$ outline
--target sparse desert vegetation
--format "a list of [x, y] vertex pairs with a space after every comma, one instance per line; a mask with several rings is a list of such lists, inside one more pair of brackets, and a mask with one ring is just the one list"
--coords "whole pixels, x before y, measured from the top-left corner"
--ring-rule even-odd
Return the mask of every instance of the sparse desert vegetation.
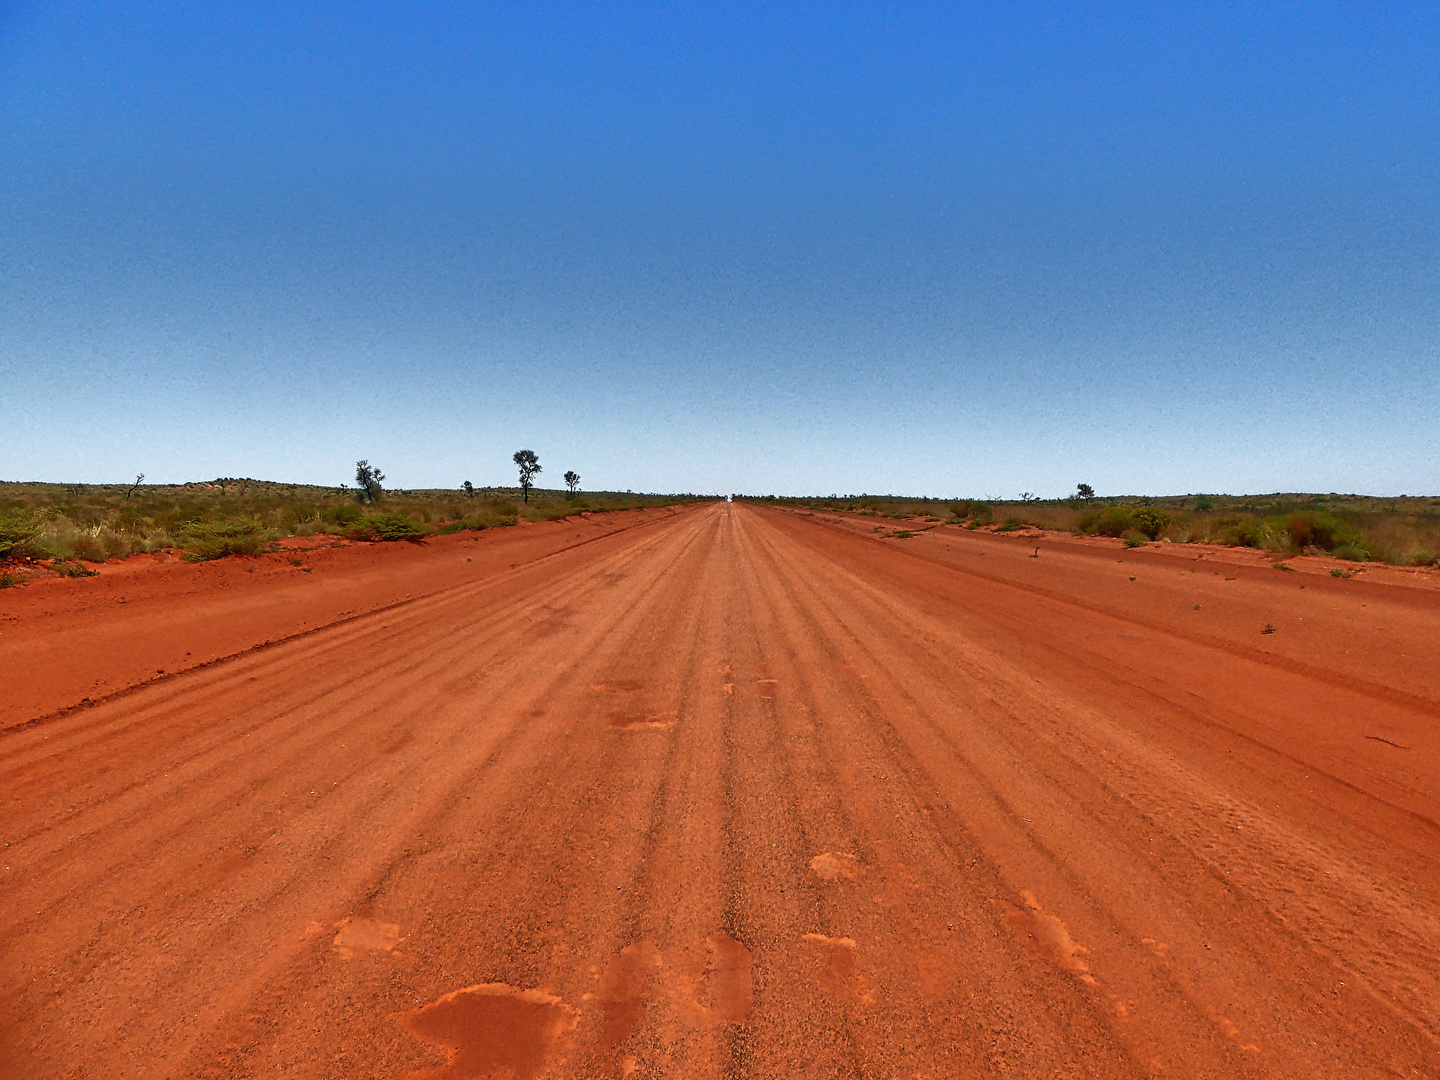
[[329, 535], [356, 540], [398, 541], [420, 539], [425, 535], [511, 526], [522, 520], [544, 521], [580, 514], [669, 504], [696, 499], [690, 495], [669, 496], [595, 492], [581, 496], [532, 488], [526, 503], [517, 489], [381, 490], [379, 469], [372, 469], [360, 488], [296, 485], [238, 478], [174, 485], [75, 485], [32, 483], [0, 483], [0, 563], [42, 562], [57, 572], [77, 576], [87, 573], [85, 565], [140, 553], [175, 550], [196, 561], [261, 552], [284, 538]]
[[1019, 500], [939, 500], [867, 495], [788, 499], [771, 497], [759, 500], [814, 511], [838, 511], [906, 522], [918, 518], [1007, 533], [1032, 528], [1118, 538], [1131, 547], [1151, 542], [1201, 543], [1262, 549], [1283, 557], [1300, 554], [1325, 554], [1355, 562], [1374, 561], [1395, 565], [1430, 566], [1440, 562], [1440, 499], [1432, 497], [1376, 497], [1340, 494], [1278, 494], [1259, 496], [1195, 495], [1150, 498], [1140, 497], [1097, 498], [1089, 486], [1081, 484], [1073, 498], [1038, 501], [1027, 493]]

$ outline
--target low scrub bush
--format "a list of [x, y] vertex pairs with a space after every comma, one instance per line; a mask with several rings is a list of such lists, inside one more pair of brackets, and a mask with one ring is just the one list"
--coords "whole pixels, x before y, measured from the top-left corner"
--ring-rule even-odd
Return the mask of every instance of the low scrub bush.
[[49, 569], [65, 577], [78, 578], [96, 576], [98, 572], [90, 569], [81, 562], [74, 560], [55, 559], [49, 565]]
[[531, 519], [540, 521], [564, 519], [579, 512], [577, 508], [567, 502], [548, 505], [540, 505], [531, 510], [528, 515]]
[[1155, 540], [1159, 535], [1161, 531], [1171, 524], [1171, 516], [1163, 511], [1147, 507], [1142, 507], [1132, 511], [1131, 516], [1134, 528], [1150, 540]]
[[103, 540], [99, 536], [92, 534], [83, 534], [75, 537], [68, 543], [70, 557], [93, 562], [104, 562], [107, 557]]
[[1332, 549], [1331, 554], [1336, 557], [1351, 561], [1367, 561], [1370, 557], [1369, 550], [1358, 544], [1347, 544], [1338, 546]]
[[1136, 548], [1144, 545], [1148, 539], [1146, 535], [1136, 530], [1132, 530], [1125, 533], [1123, 537], [1124, 546], [1127, 548]]
[[1084, 534], [1108, 536], [1119, 538], [1134, 527], [1134, 515], [1130, 508], [1119, 506], [1109, 506], [1082, 516], [1077, 526], [1077, 531]]
[[1233, 547], [1263, 547], [1267, 539], [1267, 532], [1262, 522], [1253, 519], [1237, 518], [1226, 518], [1216, 523], [1219, 528], [1217, 540], [1222, 544]]
[[1354, 542], [1354, 532], [1340, 519], [1329, 512], [1312, 510], [1295, 512], [1280, 519], [1280, 526], [1291, 547], [1296, 550], [1303, 550], [1308, 547], [1330, 552], [1335, 546]]
[[415, 540], [426, 535], [427, 529], [403, 511], [398, 510], [371, 518], [369, 525], [374, 535], [383, 541]]
[[11, 511], [0, 516], [0, 558], [8, 557], [19, 550], [23, 551], [35, 535], [37, 528], [33, 515], [22, 511]]
[[342, 503], [332, 507], [323, 514], [324, 519], [343, 528], [352, 527], [359, 523], [363, 516], [363, 513], [359, 506], [348, 503]]
[[1410, 553], [1406, 561], [1411, 566], [1426, 566], [1435, 565], [1439, 560], [1434, 552], [1422, 549]]
[[485, 513], [463, 518], [455, 523], [456, 531], [461, 530], [479, 531], [491, 528], [500, 528], [514, 526], [519, 521], [517, 516], [501, 516]]
[[105, 530], [101, 539], [106, 559], [127, 557], [137, 549], [137, 545], [133, 543], [130, 537], [123, 533]]
[[239, 554], [248, 555], [260, 554], [267, 546], [266, 536], [261, 526], [255, 522], [232, 522], [208, 523], [192, 522], [183, 528], [179, 536], [180, 544], [185, 550], [185, 558], [192, 561], [206, 561]]
[[1119, 538], [1133, 532], [1151, 540], [1156, 539], [1162, 530], [1171, 524], [1171, 516], [1163, 511], [1148, 507], [1108, 506], [1083, 516], [1077, 524], [1077, 531], [1084, 534], [1108, 536]]

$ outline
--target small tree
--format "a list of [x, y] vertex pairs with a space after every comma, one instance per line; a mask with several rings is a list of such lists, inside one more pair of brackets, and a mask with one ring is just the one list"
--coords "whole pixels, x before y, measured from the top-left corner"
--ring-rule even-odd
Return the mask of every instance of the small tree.
[[570, 470], [565, 473], [563, 478], [566, 485], [572, 498], [576, 492], [581, 478], [579, 474], [573, 470]]
[[1095, 498], [1095, 492], [1092, 486], [1087, 483], [1081, 483], [1077, 485], [1077, 495], [1079, 498], [1087, 501]]
[[524, 497], [524, 501], [528, 503], [528, 492], [533, 483], [534, 476], [542, 471], [537, 455], [531, 450], [524, 449], [515, 452], [512, 459], [519, 470], [519, 479]]
[[475, 494], [473, 485], [468, 479], [462, 483], [462, 487], [468, 498], [473, 498]]
[[360, 490], [361, 501], [373, 504], [379, 500], [383, 493], [382, 483], [385, 478], [383, 473], [376, 467], [371, 466], [368, 461], [362, 459], [356, 463], [356, 471], [355, 478]]
[[128, 500], [136, 489], [142, 484], [145, 478], [145, 474], [141, 473], [136, 475], [137, 476], [133, 485], [127, 490], [126, 499]]

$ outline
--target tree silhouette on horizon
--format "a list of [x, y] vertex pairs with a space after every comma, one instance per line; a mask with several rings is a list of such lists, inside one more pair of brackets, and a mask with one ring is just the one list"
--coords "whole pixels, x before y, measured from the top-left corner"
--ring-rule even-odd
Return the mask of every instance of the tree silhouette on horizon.
[[515, 452], [512, 459], [518, 468], [520, 483], [524, 497], [524, 501], [528, 503], [528, 493], [533, 483], [534, 476], [542, 471], [537, 455], [532, 450], [523, 449]]

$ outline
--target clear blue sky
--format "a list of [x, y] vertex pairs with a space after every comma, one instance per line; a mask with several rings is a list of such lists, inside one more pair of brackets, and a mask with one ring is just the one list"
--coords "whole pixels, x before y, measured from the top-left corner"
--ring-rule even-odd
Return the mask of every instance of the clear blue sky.
[[1103, 493], [1301, 490], [1440, 493], [1440, 4], [599, 4], [47, 3], [0, 4], [0, 480], [183, 480], [235, 475], [331, 483], [351, 479], [355, 458], [377, 460], [400, 487], [507, 482], [514, 449], [535, 448], [551, 482], [574, 467], [587, 487], [773, 493], [1064, 494], [1084, 479]]

